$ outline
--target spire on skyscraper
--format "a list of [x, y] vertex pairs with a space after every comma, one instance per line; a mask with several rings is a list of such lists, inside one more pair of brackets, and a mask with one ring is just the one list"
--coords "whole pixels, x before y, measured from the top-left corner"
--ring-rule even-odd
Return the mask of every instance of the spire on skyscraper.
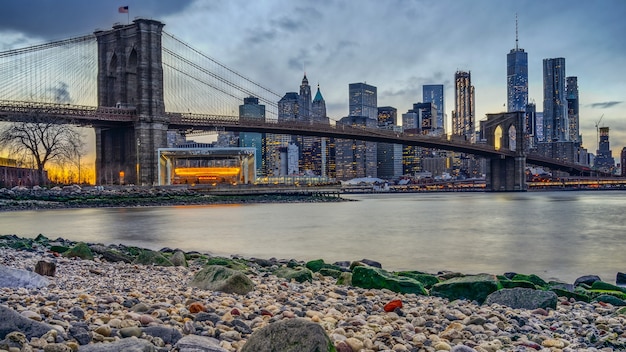
[[317, 101], [322, 101], [324, 100], [320, 91], [320, 87], [318, 82], [317, 88], [317, 92], [313, 100], [314, 102]]
[[516, 51], [519, 50], [518, 42], [518, 16], [516, 12], [515, 20], [516, 24], [515, 26], [516, 42], [516, 47], [515, 45]]

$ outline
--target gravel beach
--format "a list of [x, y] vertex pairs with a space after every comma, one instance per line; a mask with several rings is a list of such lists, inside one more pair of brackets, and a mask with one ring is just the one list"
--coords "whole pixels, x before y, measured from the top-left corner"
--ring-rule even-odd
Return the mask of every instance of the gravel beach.
[[[467, 300], [453, 300], [430, 296], [397, 293], [386, 289], [368, 289], [336, 284], [336, 278], [314, 273], [311, 280], [300, 282], [274, 276], [269, 268], [286, 265], [290, 262], [273, 259], [256, 261], [244, 272], [255, 286], [246, 295], [194, 288], [189, 284], [202, 268], [201, 261], [190, 259], [187, 266], [160, 266], [107, 261], [97, 253], [93, 260], [60, 256], [43, 245], [26, 251], [4, 247], [0, 249], [0, 267], [32, 271], [40, 260], [55, 263], [55, 275], [42, 277], [47, 283], [38, 287], [0, 287], [0, 351], [97, 351], [116, 350], [139, 351], [241, 351], [253, 333], [269, 325], [288, 320], [305, 320], [321, 326], [337, 351], [585, 351], [605, 351], [624, 350], [626, 341], [624, 309], [604, 302], [587, 303], [559, 297], [555, 309], [515, 309], [497, 304], [483, 305]], [[34, 336], [15, 316], [47, 325], [46, 333]]]

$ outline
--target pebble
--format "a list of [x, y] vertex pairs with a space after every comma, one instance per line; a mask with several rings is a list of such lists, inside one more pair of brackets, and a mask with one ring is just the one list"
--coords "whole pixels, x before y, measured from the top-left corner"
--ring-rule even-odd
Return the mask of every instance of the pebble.
[[[221, 349], [232, 352], [239, 351], [253, 332], [273, 322], [284, 319], [304, 318], [322, 325], [339, 352], [418, 351], [486, 352], [535, 350], [558, 351], [595, 351], [626, 350], [626, 316], [610, 305], [561, 300], [555, 309], [522, 310], [499, 306], [479, 306], [472, 302], [461, 300], [452, 302], [436, 297], [398, 294], [387, 290], [367, 289], [335, 285], [335, 279], [317, 274], [311, 282], [289, 283], [271, 274], [260, 266], [249, 269], [249, 276], [257, 286], [245, 296], [190, 288], [187, 284], [200, 268], [191, 262], [189, 268], [175, 267], [142, 266], [118, 262], [79, 260], [56, 257], [57, 270], [49, 287], [32, 290], [20, 288], [0, 288], [0, 301], [25, 317], [49, 324], [55, 328], [40, 338], [28, 339], [18, 333], [6, 335], [13, 341], [8, 351], [77, 351], [80, 345], [113, 342], [133, 336], [151, 343], [158, 351], [174, 351], [176, 342], [168, 335], [152, 336], [143, 332], [161, 326], [185, 338], [195, 336], [213, 341]], [[3, 248], [0, 252], [0, 264], [22, 269], [32, 269], [39, 260], [50, 259], [49, 253], [35, 251], [31, 252]], [[107, 280], [93, 272], [103, 273]]]

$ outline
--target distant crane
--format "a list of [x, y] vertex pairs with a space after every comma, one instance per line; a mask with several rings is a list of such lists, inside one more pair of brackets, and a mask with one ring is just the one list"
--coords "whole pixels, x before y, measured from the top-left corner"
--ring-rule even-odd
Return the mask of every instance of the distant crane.
[[599, 149], [599, 125], [604, 115], [603, 113], [597, 122], [595, 122], [596, 133], [597, 137], [597, 148], [596, 153], [598, 153]]

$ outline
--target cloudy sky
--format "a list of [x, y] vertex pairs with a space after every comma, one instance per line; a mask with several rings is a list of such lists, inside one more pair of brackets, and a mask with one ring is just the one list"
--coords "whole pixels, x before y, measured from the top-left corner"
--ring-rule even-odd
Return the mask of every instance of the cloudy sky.
[[578, 76], [581, 110], [580, 124], [585, 147], [594, 153], [596, 148], [595, 122], [604, 114], [601, 125], [610, 127], [612, 155], [617, 158], [626, 141], [626, 0], [549, 1], [531, 0], [502, 1], [498, 0], [300, 0], [181, 0], [171, 1], [149, 0], [125, 0], [118, 2], [99, 0], [24, 0], [4, 3], [0, 16], [0, 50], [92, 33], [96, 28], [109, 29], [114, 22], [127, 22], [127, 16], [117, 12], [119, 6], [129, 5], [131, 20], [136, 16], [164, 21], [166, 31], [231, 68], [276, 92], [298, 91], [304, 70], [312, 86], [319, 84], [331, 117], [336, 120], [348, 114], [348, 83], [365, 82], [378, 87], [378, 106], [395, 106], [400, 115], [421, 99], [421, 85], [426, 84], [444, 84], [447, 121], [454, 106], [453, 78], [456, 70], [470, 70], [475, 88], [477, 120], [483, 119], [486, 113], [503, 112], [506, 99], [506, 55], [515, 45], [515, 14], [519, 19], [519, 45], [529, 54], [529, 98], [537, 103], [538, 110], [542, 110], [542, 62], [544, 58], [565, 57], [567, 76]]

